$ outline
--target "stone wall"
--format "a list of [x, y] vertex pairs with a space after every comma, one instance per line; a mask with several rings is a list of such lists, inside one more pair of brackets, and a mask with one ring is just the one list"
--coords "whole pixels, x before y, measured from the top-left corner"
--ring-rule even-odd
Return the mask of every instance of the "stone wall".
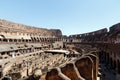
[[5, 20], [0, 19], [0, 31], [12, 32], [25, 33], [32, 34], [33, 35], [46, 36], [61, 36], [62, 34], [62, 32], [58, 29], [54, 29], [50, 30], [50, 29], [39, 28], [32, 26], [25, 25], [12, 22]]

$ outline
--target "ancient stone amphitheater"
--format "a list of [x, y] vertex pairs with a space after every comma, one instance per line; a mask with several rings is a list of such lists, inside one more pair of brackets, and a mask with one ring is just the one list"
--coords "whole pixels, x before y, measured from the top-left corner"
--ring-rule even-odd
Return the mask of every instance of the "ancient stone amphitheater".
[[0, 20], [0, 80], [108, 80], [108, 78], [104, 78], [105, 76], [101, 70], [101, 64], [103, 64], [108, 68], [114, 73], [115, 77], [113, 80], [120, 80], [120, 43], [120, 24], [116, 24], [109, 28], [109, 32], [106, 28], [99, 30], [87, 33], [81, 34], [76, 34], [68, 36], [62, 35], [62, 34], [61, 30], [57, 29], [49, 29], [37, 28], [37, 27], [20, 24], [4, 20]]

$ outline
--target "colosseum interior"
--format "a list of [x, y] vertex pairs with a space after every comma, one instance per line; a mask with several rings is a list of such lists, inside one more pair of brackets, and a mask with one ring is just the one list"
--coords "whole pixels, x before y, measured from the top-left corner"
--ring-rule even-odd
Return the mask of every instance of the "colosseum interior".
[[39, 28], [32, 26], [25, 25], [12, 22], [5, 20], [0, 20], [0, 80], [120, 80], [120, 32], [120, 23], [114, 25], [109, 28], [109, 32], [106, 28], [99, 30], [87, 33], [81, 34], [75, 34], [67, 36], [63, 35], [60, 29], [47, 29]]

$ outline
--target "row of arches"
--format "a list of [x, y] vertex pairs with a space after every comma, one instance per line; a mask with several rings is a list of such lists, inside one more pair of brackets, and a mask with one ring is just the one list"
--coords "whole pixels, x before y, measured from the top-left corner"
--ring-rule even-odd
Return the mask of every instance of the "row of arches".
[[52, 42], [59, 41], [63, 41], [65, 39], [55, 38], [37, 38], [31, 37], [31, 39], [10, 39], [4, 38], [0, 38], [0, 42]]
[[106, 65], [108, 66], [112, 69], [119, 74], [120, 74], [120, 61], [117, 57], [116, 59], [116, 56], [113, 56], [118, 53], [109, 53], [104, 51], [100, 51], [99, 54], [100, 62], [108, 64]]

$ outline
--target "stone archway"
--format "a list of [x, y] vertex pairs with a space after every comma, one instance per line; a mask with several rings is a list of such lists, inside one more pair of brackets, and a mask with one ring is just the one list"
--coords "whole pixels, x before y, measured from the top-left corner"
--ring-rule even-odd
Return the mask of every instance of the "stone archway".
[[112, 68], [112, 58], [110, 58], [110, 65]]
[[119, 75], [120, 73], [120, 61], [118, 59], [117, 61], [117, 66], [118, 70], [117, 71]]
[[113, 63], [114, 61], [113, 65], [113, 69], [116, 69], [116, 61], [114, 59]]
[[106, 63], [109, 64], [109, 53], [106, 53]]

